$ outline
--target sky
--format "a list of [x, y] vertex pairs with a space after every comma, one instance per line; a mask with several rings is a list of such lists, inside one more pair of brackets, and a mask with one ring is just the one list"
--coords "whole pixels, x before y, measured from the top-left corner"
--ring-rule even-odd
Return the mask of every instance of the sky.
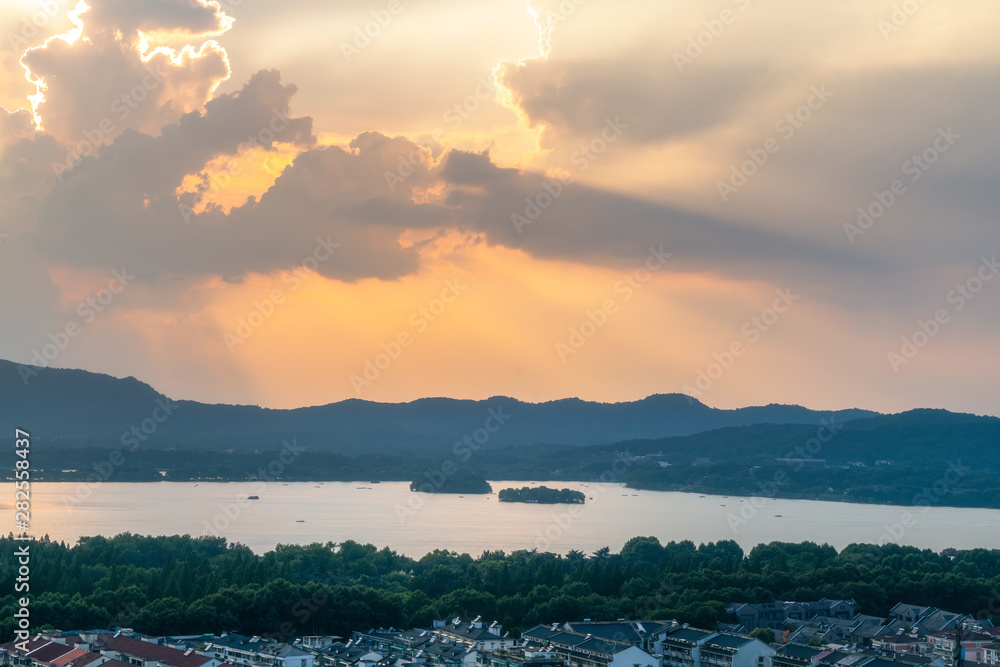
[[479, 399], [501, 394], [535, 402], [571, 397], [610, 402], [680, 391], [718, 408], [791, 402], [819, 409], [861, 407], [890, 413], [924, 406], [996, 416], [1000, 274], [1000, 134], [996, 130], [1000, 57], [996, 0], [829, 0], [528, 0], [286, 0], [9, 0], [0, 11], [0, 356], [15, 362], [138, 377], [173, 398], [287, 408], [358, 398], [396, 402], [431, 396]]

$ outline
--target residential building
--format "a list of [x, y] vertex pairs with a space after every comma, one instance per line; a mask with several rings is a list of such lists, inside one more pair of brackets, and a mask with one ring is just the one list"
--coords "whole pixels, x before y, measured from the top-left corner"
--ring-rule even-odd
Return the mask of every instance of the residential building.
[[[203, 653], [218, 660], [237, 665], [252, 667], [260, 666], [267, 667], [313, 667], [314, 657], [312, 653], [289, 644], [256, 636], [251, 637], [234, 633], [225, 633], [220, 636], [207, 637]], [[215, 667], [214, 664], [194, 667]], [[187, 667], [180, 665], [176, 667]]]
[[775, 650], [775, 654], [772, 658], [772, 663], [773, 667], [815, 667], [818, 663], [818, 656], [829, 651], [825, 649], [820, 648], [798, 643], [788, 643]]
[[386, 661], [387, 653], [378, 652], [360, 644], [356, 644], [352, 641], [347, 643], [337, 642], [325, 647], [314, 650], [315, 664], [324, 667], [376, 667]]
[[465, 644], [439, 640], [435, 637], [419, 648], [410, 659], [412, 663], [433, 665], [440, 667], [476, 667], [477, 650]]
[[0, 664], [13, 667], [100, 667], [105, 665], [109, 667], [131, 667], [127, 663], [90, 651], [86, 644], [65, 643], [55, 638], [40, 636], [27, 642], [24, 651], [17, 649], [14, 642], [0, 646]]
[[196, 653], [194, 649], [180, 650], [157, 643], [156, 639], [148, 638], [138, 639], [126, 636], [124, 632], [120, 631], [113, 635], [101, 634], [96, 637], [94, 647], [104, 656], [117, 659], [137, 667], [219, 667], [225, 660]]
[[775, 650], [765, 642], [748, 636], [731, 633], [718, 633], [700, 646], [700, 667], [771, 667]]
[[387, 629], [381, 628], [362, 632], [356, 631], [352, 633], [352, 641], [356, 644], [360, 644], [374, 649], [381, 652], [391, 653], [401, 656], [411, 656], [421, 646], [435, 636], [431, 630], [422, 629], [402, 630], [391, 628]]
[[947, 611], [932, 607], [923, 607], [901, 603], [890, 609], [893, 629], [901, 629], [905, 631], [914, 631], [921, 635], [929, 634], [938, 631], [952, 629], [963, 623], [973, 621], [972, 616]]
[[818, 601], [799, 602], [795, 601], [775, 601], [763, 603], [727, 603], [727, 610], [736, 615], [740, 627], [748, 631], [758, 628], [783, 629], [788, 621], [807, 621], [817, 617], [825, 617], [842, 620], [850, 620], [858, 613], [858, 604], [853, 600], [833, 600], [824, 598]]
[[325, 649], [335, 644], [342, 638], [337, 636], [303, 636], [295, 644], [306, 650], [320, 650]]
[[638, 647], [649, 653], [655, 652], [654, 643], [658, 634], [675, 627], [679, 627], [675, 621], [655, 621], [651, 620], [637, 621], [630, 621], [623, 619], [613, 622], [597, 622], [586, 619], [581, 622], [569, 622], [562, 625], [563, 629], [584, 635], [588, 634], [605, 640], [625, 642]]
[[662, 667], [698, 667], [700, 663], [700, 650], [702, 645], [718, 633], [710, 631], [681, 626], [660, 633], [655, 642], [655, 652], [661, 655], [661, 661]]
[[612, 641], [601, 639], [590, 634], [582, 634], [561, 629], [557, 624], [552, 626], [536, 626], [523, 633], [523, 638], [526, 642], [525, 647], [555, 652], [563, 661], [565, 667], [660, 667], [660, 661], [649, 653], [626, 642]]
[[[965, 661], [983, 663], [985, 659], [986, 648], [994, 645], [995, 638], [988, 634], [967, 630], [963, 630], [961, 639], [962, 657]], [[927, 637], [933, 655], [948, 659], [950, 659], [955, 655], [957, 643], [956, 630], [952, 629], [930, 633]]]
[[221, 667], [221, 661], [195, 653], [191, 650], [183, 651], [158, 644], [154, 639], [142, 640], [125, 636], [123, 631], [113, 634], [103, 631], [64, 634], [58, 631], [40, 635], [28, 642], [25, 652], [18, 649], [14, 643], [1, 646], [2, 664], [20, 667]]
[[885, 634], [873, 638], [872, 643], [872, 647], [878, 650], [890, 653], [901, 654], [907, 654], [926, 655], [931, 652], [929, 643], [923, 639], [914, 634], [908, 634], [900, 632]]
[[521, 647], [479, 653], [476, 659], [478, 667], [563, 667], [563, 660], [558, 653], [554, 651], [534, 650]]
[[860, 646], [871, 646], [874, 637], [884, 634], [888, 629], [889, 620], [885, 618], [870, 616], [859, 614], [852, 619], [852, 624], [845, 638], [850, 642]]
[[499, 650], [515, 646], [519, 642], [508, 634], [503, 632], [502, 625], [495, 621], [486, 626], [479, 616], [471, 621], [465, 622], [458, 618], [453, 619], [450, 623], [443, 621], [435, 621], [430, 629], [433, 634], [444, 640], [465, 643], [480, 651], [487, 650]]

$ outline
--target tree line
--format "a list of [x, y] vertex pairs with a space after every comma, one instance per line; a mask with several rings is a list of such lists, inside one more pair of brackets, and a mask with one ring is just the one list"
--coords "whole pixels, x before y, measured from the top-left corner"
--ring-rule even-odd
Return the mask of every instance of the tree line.
[[[841, 550], [808, 542], [760, 544], [747, 554], [732, 540], [699, 545], [684, 541], [661, 544], [655, 537], [633, 537], [618, 554], [605, 547], [592, 553], [485, 552], [477, 557], [438, 549], [416, 560], [386, 548], [350, 541], [302, 546], [282, 545], [262, 556], [220, 537], [146, 537], [126, 533], [113, 538], [87, 537], [72, 546], [44, 538], [32, 544], [31, 609], [33, 628], [83, 629], [129, 627], [154, 635], [232, 631], [285, 638], [306, 633], [348, 636], [353, 629], [426, 626], [435, 618], [476, 617], [496, 619], [515, 632], [536, 624], [577, 619], [659, 618], [709, 627], [730, 618], [724, 609], [727, 601], [759, 602], [780, 599], [854, 598], [864, 613], [883, 615], [900, 600], [983, 616], [1000, 607], [1000, 550], [975, 549], [950, 556], [906, 546], [857, 544]], [[0, 537], [0, 590], [12, 592], [0, 599], [0, 640], [9, 641], [13, 635], [13, 552], [21, 543]]]

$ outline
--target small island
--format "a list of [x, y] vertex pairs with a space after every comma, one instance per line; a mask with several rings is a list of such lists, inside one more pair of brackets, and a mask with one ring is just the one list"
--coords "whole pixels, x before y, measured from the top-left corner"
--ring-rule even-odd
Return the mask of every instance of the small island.
[[427, 475], [416, 479], [410, 483], [410, 490], [425, 493], [479, 494], [489, 494], [494, 491], [486, 479], [480, 476], [472, 474], [459, 474], [452, 476], [448, 476], [438, 471], [437, 474]]
[[498, 497], [501, 502], [515, 502], [549, 504], [583, 504], [586, 498], [584, 493], [564, 488], [559, 490], [543, 486], [539, 487], [523, 487], [519, 489], [507, 488], [500, 491]]

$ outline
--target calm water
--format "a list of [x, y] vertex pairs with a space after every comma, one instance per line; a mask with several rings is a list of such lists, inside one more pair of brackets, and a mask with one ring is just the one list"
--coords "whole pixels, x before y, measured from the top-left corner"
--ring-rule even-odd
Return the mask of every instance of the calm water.
[[[689, 539], [696, 543], [734, 538], [744, 549], [772, 540], [828, 542], [839, 549], [853, 542], [893, 542], [934, 549], [983, 547], [1000, 549], [1000, 510], [941, 508], [911, 508], [811, 501], [773, 500], [634, 490], [611, 484], [562, 483], [557, 486], [581, 490], [591, 498], [584, 506], [499, 503], [495, 496], [411, 494], [406, 483], [162, 483], [106, 483], [87, 488], [75, 483], [33, 483], [31, 534], [71, 542], [84, 535], [114, 535], [126, 531], [142, 534], [218, 534], [263, 553], [278, 544], [352, 540], [388, 547], [416, 558], [438, 547], [478, 555], [484, 550], [533, 548], [561, 553], [574, 549], [590, 552], [607, 545], [615, 552], [631, 537], [650, 534], [663, 541]], [[0, 532], [13, 531], [12, 497], [0, 503]], [[528, 483], [493, 481], [494, 490]], [[761, 505], [754, 515], [747, 506], [750, 502]], [[247, 500], [248, 495], [259, 495], [260, 500]]]

